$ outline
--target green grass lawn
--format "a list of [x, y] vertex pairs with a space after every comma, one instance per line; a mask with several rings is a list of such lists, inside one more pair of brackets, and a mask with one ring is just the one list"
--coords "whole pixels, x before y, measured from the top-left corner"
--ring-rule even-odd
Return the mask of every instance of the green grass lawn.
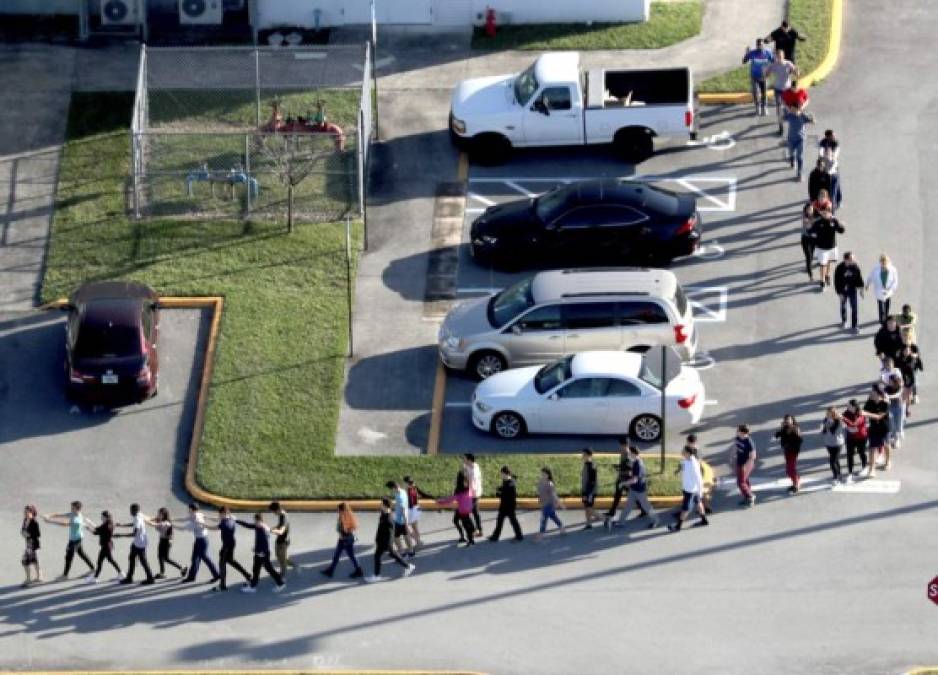
[[495, 38], [487, 37], [483, 28], [475, 27], [471, 47], [481, 50], [517, 49], [522, 50], [585, 50], [608, 49], [651, 49], [665, 47], [697, 35], [701, 31], [703, 4], [698, 0], [683, 2], [652, 2], [650, 21], [641, 23], [545, 24], [534, 24], [499, 26]]
[[[830, 34], [832, 0], [789, 0], [788, 21], [800, 33], [808, 37], [807, 41], [799, 42], [796, 48], [796, 61], [800, 72], [805, 75], [815, 70], [827, 54]], [[700, 93], [750, 92], [749, 68], [748, 64], [711, 77], [699, 83], [696, 90]], [[740, 60], [742, 57], [742, 49], [740, 49]], [[772, 30], [766, 30], [767, 35]]]
[[[455, 456], [335, 457], [334, 444], [343, 379], [347, 334], [344, 223], [300, 223], [294, 234], [288, 236], [282, 223], [270, 220], [194, 220], [152, 219], [135, 222], [127, 217], [128, 126], [130, 99], [122, 94], [75, 94], [72, 99], [67, 140], [60, 169], [56, 209], [43, 291], [46, 302], [64, 296], [85, 280], [130, 278], [151, 284], [163, 295], [224, 295], [226, 300], [196, 477], [203, 488], [221, 495], [246, 498], [352, 498], [382, 496], [386, 480], [413, 474], [430, 493], [445, 494], [459, 465]], [[491, 491], [498, 467], [507, 462], [517, 473], [522, 494], [532, 495], [540, 466], [551, 465], [563, 494], [576, 494], [579, 488], [579, 456], [503, 455], [480, 458]], [[651, 495], [680, 494], [671, 461], [664, 476], [651, 480]], [[612, 458], [599, 459], [603, 490], [608, 494], [613, 484]], [[648, 459], [649, 471], [658, 471], [658, 460]], [[355, 224], [355, 237], [360, 238], [360, 223]]]

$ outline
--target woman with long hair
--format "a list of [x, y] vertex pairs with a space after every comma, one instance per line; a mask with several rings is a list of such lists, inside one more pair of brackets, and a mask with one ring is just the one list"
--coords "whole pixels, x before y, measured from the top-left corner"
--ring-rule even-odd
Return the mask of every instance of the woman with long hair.
[[464, 471], [460, 470], [457, 474], [454, 494], [448, 497], [438, 499], [437, 503], [442, 505], [455, 504], [456, 508], [454, 513], [453, 522], [460, 537], [458, 543], [466, 543], [466, 547], [474, 545], [475, 525], [472, 518], [474, 502], [470, 482]]
[[537, 485], [537, 489], [539, 504], [541, 510], [541, 514], [539, 531], [535, 536], [535, 541], [539, 541], [542, 539], [547, 527], [547, 521], [551, 520], [555, 523], [562, 535], [565, 531], [564, 525], [556, 513], [561, 504], [553, 479], [552, 471], [549, 468], [545, 467], [541, 469], [541, 476]]
[[159, 533], [158, 551], [159, 573], [154, 577], [157, 579], [165, 579], [165, 568], [167, 564], [177, 569], [182, 577], [186, 577], [189, 567], [181, 565], [173, 560], [170, 556], [174, 533], [174, 528], [172, 520], [166, 507], [161, 507], [158, 511], [155, 519], [147, 519], [147, 523], [154, 527]]
[[835, 407], [828, 407], [821, 427], [822, 440], [829, 456], [829, 462], [832, 473], [832, 484], [837, 485], [841, 480], [840, 457], [845, 445], [845, 430], [840, 414]]
[[336, 529], [338, 537], [331, 565], [320, 572], [327, 577], [332, 577], [338, 564], [341, 555], [344, 551], [354, 566], [354, 570], [349, 578], [363, 578], [363, 571], [354, 554], [355, 533], [358, 529], [358, 521], [350, 505], [342, 501], [337, 507], [337, 520]]
[[796, 494], [800, 488], [800, 477], [797, 470], [797, 463], [803, 441], [800, 429], [796, 420], [792, 415], [785, 415], [779, 429], [775, 434], [775, 438], [779, 440], [785, 461], [786, 473], [792, 483], [788, 490], [789, 494]]
[[99, 538], [99, 549], [94, 576], [88, 579], [89, 583], [97, 583], [99, 577], [102, 571], [104, 562], [108, 561], [116, 571], [117, 575], [114, 581], [119, 581], [123, 576], [120, 566], [115, 560], [113, 556], [114, 543], [113, 542], [115, 525], [112, 514], [106, 510], [101, 512], [101, 523], [93, 528], [93, 533]]
[[[21, 534], [24, 539], [25, 547], [21, 561], [25, 574], [25, 579], [22, 586], [26, 587], [33, 583], [43, 582], [42, 574], [38, 558], [38, 551], [40, 547], [40, 540], [41, 534], [38, 519], [38, 509], [32, 504], [24, 506], [24, 514], [21, 529]], [[35, 579], [30, 575], [30, 568], [35, 568]]]

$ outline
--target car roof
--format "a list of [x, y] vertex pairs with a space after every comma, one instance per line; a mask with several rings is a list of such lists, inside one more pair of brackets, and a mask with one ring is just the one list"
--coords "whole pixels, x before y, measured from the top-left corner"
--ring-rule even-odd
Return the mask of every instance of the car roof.
[[92, 324], [101, 326], [114, 325], [135, 328], [139, 326], [141, 321], [141, 308], [144, 300], [137, 298], [125, 298], [115, 299], [105, 298], [82, 305], [80, 313], [82, 325]]
[[574, 377], [607, 376], [622, 376], [637, 377], [643, 362], [643, 355], [636, 353], [621, 351], [588, 351], [575, 354], [571, 362], [571, 371]]
[[658, 198], [667, 198], [680, 199], [679, 195], [672, 191], [647, 182], [622, 178], [601, 178], [572, 182], [562, 187], [571, 197], [582, 203], [593, 203], [608, 202], [638, 204], [646, 203], [648, 193], [655, 193]]
[[543, 54], [537, 59], [535, 67], [535, 77], [541, 85], [551, 82], [563, 83], [570, 82], [578, 82], [580, 78], [579, 71], [580, 52], [572, 52], [552, 52]]
[[131, 281], [103, 281], [99, 282], [90, 282], [82, 285], [70, 296], [70, 302], [75, 305], [91, 303], [96, 300], [119, 300], [123, 299], [135, 301], [137, 306], [144, 300], [156, 301], [158, 297], [157, 293], [147, 285]]
[[674, 296], [678, 283], [674, 273], [664, 269], [616, 267], [608, 268], [591, 268], [542, 271], [534, 276], [532, 284], [532, 293], [535, 303], [540, 304], [544, 302], [572, 296], [599, 295], [630, 295], [637, 294], [670, 299]]

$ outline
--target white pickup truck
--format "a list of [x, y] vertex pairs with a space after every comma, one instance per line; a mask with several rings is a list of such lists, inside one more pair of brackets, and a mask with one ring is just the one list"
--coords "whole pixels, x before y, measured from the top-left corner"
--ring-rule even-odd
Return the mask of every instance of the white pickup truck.
[[696, 137], [693, 79], [689, 68], [638, 70], [616, 70], [594, 69], [580, 73], [578, 52], [545, 53], [520, 74], [468, 79], [458, 84], [452, 96], [449, 123], [451, 137], [458, 147], [468, 151], [477, 162], [490, 164], [502, 162], [514, 147], [530, 147], [611, 144], [626, 161], [637, 163], [654, 154], [654, 137]]

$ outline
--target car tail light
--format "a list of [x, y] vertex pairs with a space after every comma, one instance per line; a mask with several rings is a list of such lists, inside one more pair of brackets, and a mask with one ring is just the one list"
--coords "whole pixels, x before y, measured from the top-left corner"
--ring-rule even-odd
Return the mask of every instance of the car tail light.
[[140, 371], [136, 375], [136, 380], [138, 384], [148, 384], [152, 377], [152, 372], [148, 365], [144, 365]]
[[682, 224], [679, 227], [675, 233], [675, 235], [681, 235], [686, 234], [692, 232], [694, 228], [697, 224], [697, 214], [693, 214]]
[[694, 114], [693, 110], [689, 109], [685, 111], [685, 127], [691, 128], [693, 124], [694, 118]]
[[686, 398], [679, 399], [678, 404], [681, 408], [686, 409], [690, 408], [695, 402], [697, 397], [696, 393], [691, 396]]
[[675, 339], [678, 344], [683, 344], [687, 340], [689, 336], [687, 332], [687, 328], [683, 324], [679, 324], [674, 326], [674, 333]]
[[73, 368], [69, 368], [69, 379], [71, 383], [76, 384], [84, 384], [86, 380], [93, 380], [93, 376], [88, 376], [83, 374], [79, 371]]

